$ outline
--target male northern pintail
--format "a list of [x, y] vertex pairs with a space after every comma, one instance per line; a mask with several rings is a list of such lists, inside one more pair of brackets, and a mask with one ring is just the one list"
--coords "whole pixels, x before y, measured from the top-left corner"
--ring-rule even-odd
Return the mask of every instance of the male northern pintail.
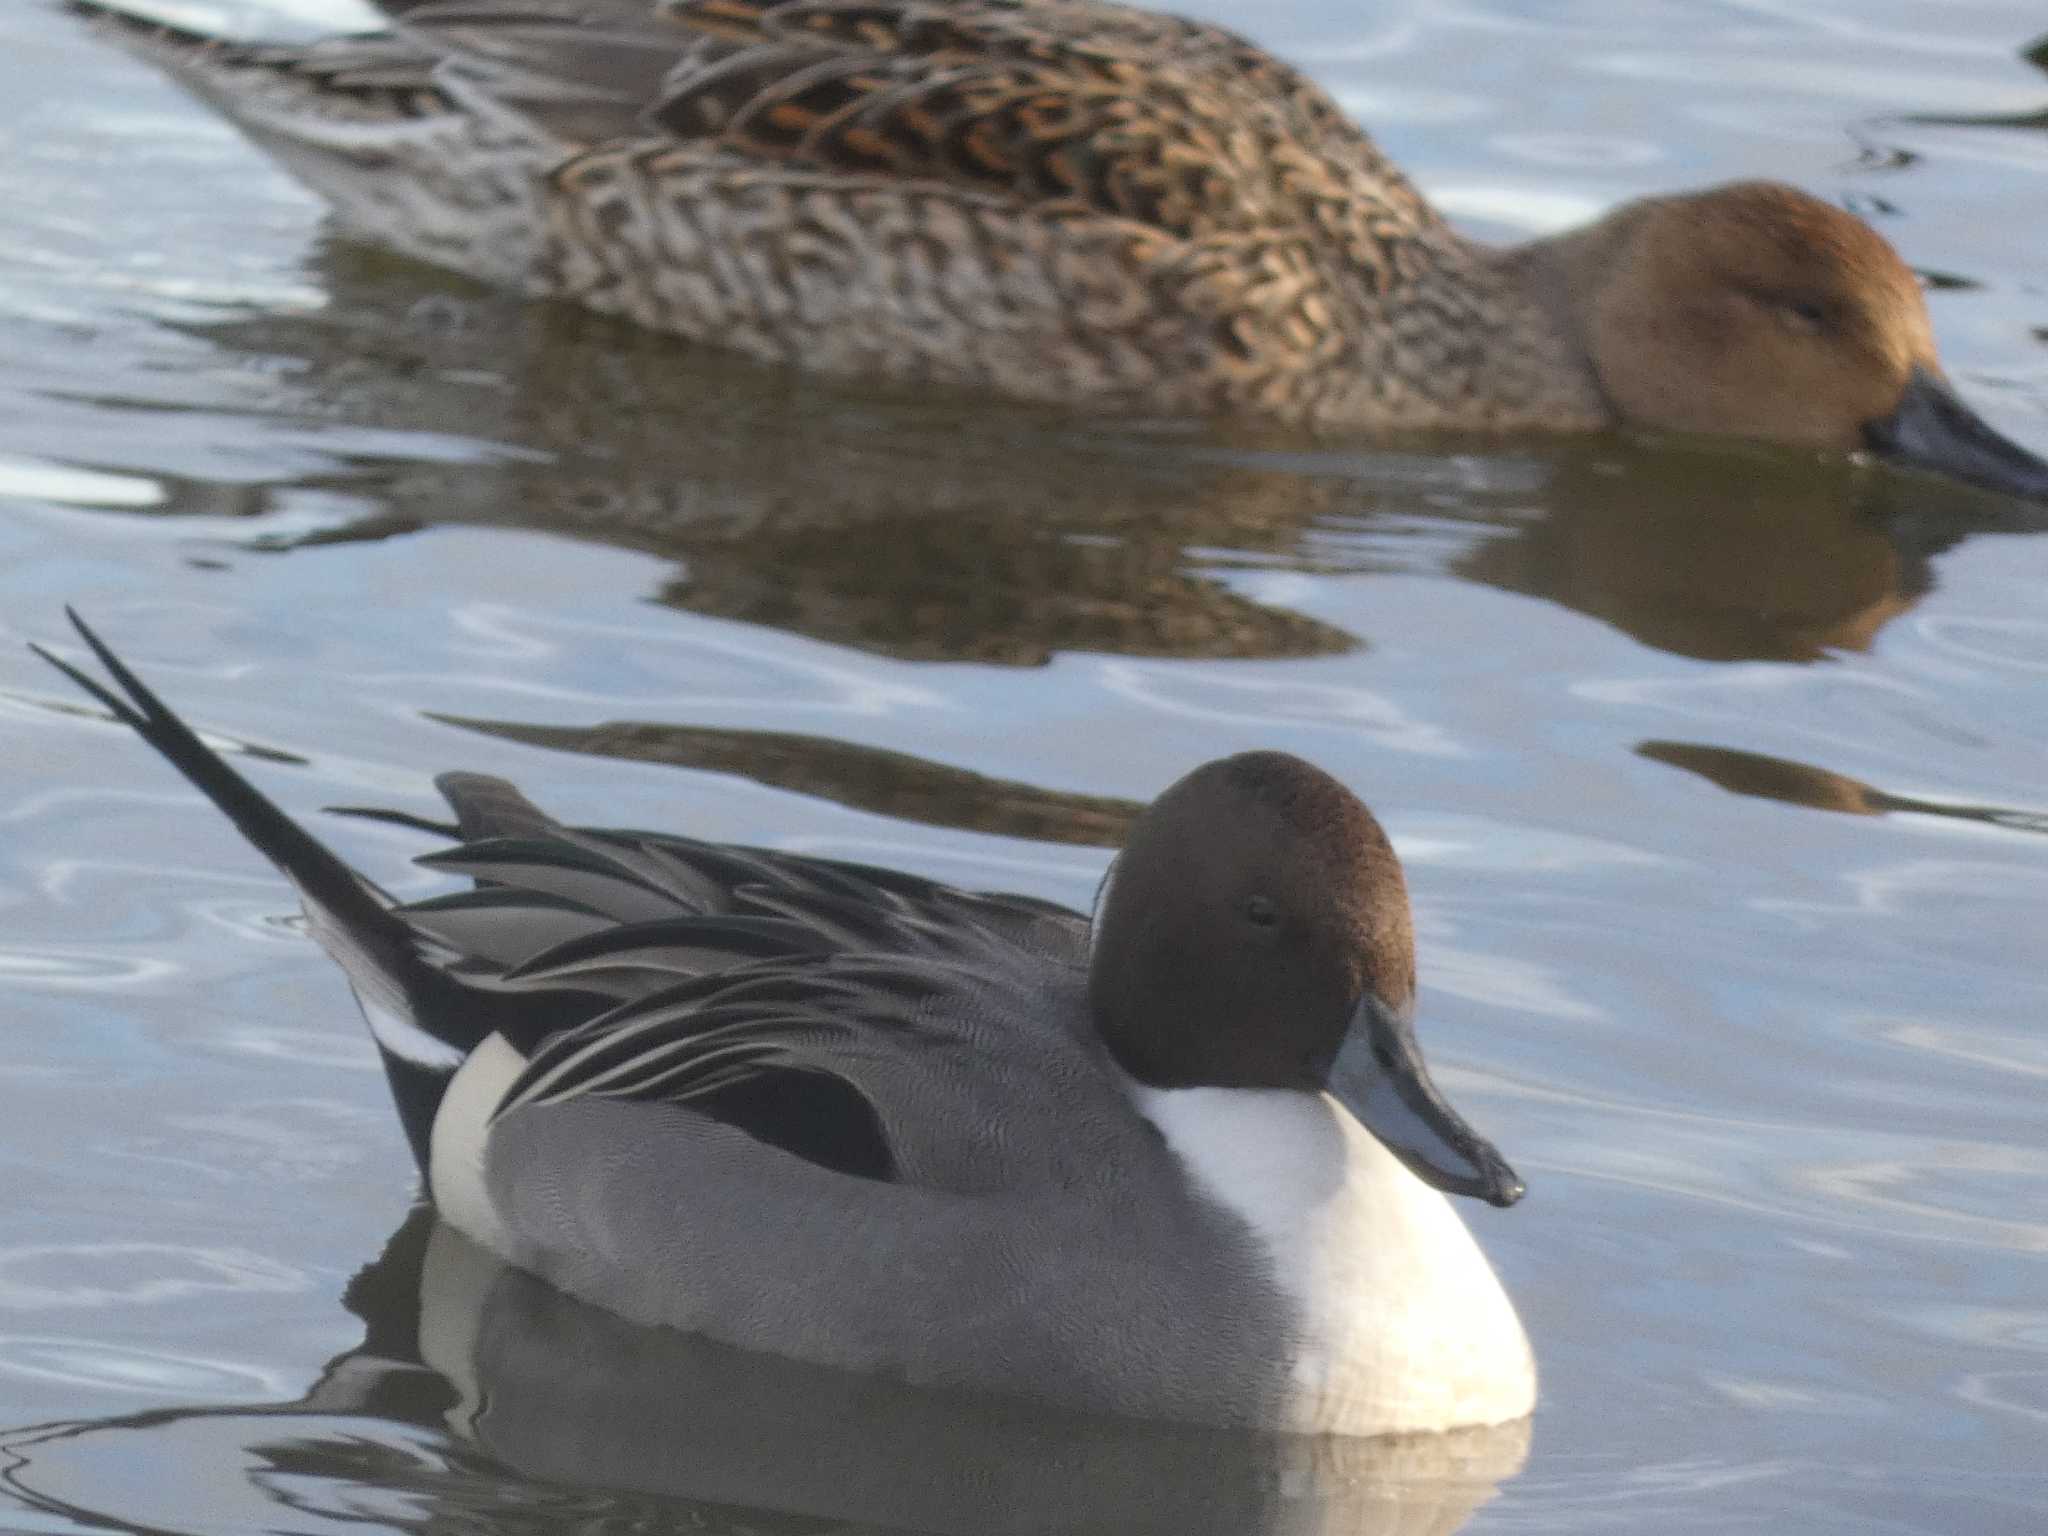
[[2048, 496], [2048, 464], [1990, 430], [1946, 384], [1914, 274], [1878, 234], [1849, 214], [1780, 183], [1747, 183], [1631, 202], [1578, 231], [1501, 249], [1461, 238], [1318, 86], [1227, 30], [1096, 0], [379, 0], [390, 29], [302, 46], [228, 45], [131, 17], [151, 0], [74, 0], [118, 28], [320, 194], [360, 233], [413, 256], [532, 294], [558, 296], [756, 358], [844, 375], [939, 381], [1030, 399], [1181, 415], [1240, 415], [1331, 429], [1590, 430], [1622, 423], [1843, 449], [1867, 447], [2001, 489]]
[[1536, 1377], [1522, 1325], [1481, 1251], [1440, 1190], [1511, 1205], [1523, 1185], [1432, 1086], [1411, 1027], [1415, 955], [1401, 866], [1372, 814], [1335, 779], [1291, 755], [1258, 751], [1203, 765], [1164, 792], [1138, 820], [1089, 919], [1031, 897], [971, 892], [876, 868], [664, 835], [566, 828], [493, 777], [443, 775], [458, 845], [421, 862], [475, 880], [475, 889], [397, 906], [247, 784], [78, 623], [119, 692], [37, 648], [174, 764], [296, 885], [315, 935], [347, 973], [378, 1043], [401, 1119], [442, 1217], [491, 1252], [625, 1318], [826, 1365], [1133, 1416], [1357, 1436], [1507, 1422], [1531, 1411]]

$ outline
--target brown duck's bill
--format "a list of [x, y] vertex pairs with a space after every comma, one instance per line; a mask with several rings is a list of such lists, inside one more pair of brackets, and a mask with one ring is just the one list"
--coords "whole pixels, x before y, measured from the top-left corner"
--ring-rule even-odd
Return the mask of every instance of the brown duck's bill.
[[1409, 1019], [1369, 992], [1360, 1005], [1330, 1073], [1330, 1088], [1386, 1148], [1423, 1181], [1447, 1193], [1474, 1196], [1501, 1208], [1521, 1199], [1525, 1187], [1493, 1145], [1482, 1137], [1450, 1106], [1430, 1079]]
[[1980, 487], [2038, 500], [2048, 500], [2048, 463], [1997, 432], [1979, 417], [1940, 375], [1924, 367], [1915, 367], [1897, 409], [1888, 417], [1865, 425], [1865, 435], [1872, 448], [1886, 457], [1934, 470]]

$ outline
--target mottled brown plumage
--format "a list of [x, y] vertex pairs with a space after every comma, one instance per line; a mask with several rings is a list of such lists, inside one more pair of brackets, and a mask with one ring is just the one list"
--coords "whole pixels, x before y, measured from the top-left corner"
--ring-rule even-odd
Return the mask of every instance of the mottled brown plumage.
[[1785, 186], [1749, 184], [1630, 204], [1571, 235], [1500, 250], [1461, 238], [1317, 85], [1228, 30], [1096, 0], [382, 0], [392, 32], [289, 49], [228, 46], [123, 24], [371, 237], [422, 258], [759, 358], [825, 372], [977, 387], [1020, 398], [1185, 415], [1243, 415], [1327, 429], [1590, 429], [1622, 422], [1849, 448], [1870, 440], [1969, 477], [2038, 491], [2048, 473], [1943, 397], [1927, 316], [1912, 275], [1882, 238], [1844, 212]]

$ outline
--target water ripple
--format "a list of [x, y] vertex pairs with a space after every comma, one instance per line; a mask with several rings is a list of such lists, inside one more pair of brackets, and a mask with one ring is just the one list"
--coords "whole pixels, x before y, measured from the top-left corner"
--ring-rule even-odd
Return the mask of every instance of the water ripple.
[[1963, 1401], [2048, 1426], [2048, 1371], [1993, 1371], [1971, 1373], [1956, 1387], [1956, 1395]]
[[137, 509], [161, 505], [166, 498], [161, 483], [147, 477], [96, 472], [53, 462], [32, 460], [10, 455], [0, 455], [0, 497], [88, 506]]
[[1962, 660], [1977, 668], [2034, 673], [2048, 672], [2048, 623], [2026, 618], [1977, 615], [1945, 617], [1924, 614], [1913, 621], [1913, 630], [1937, 654]]
[[2023, 1252], [2048, 1252], [2048, 1221], [2014, 1219], [1969, 1211], [1967, 1204], [1992, 1206], [2005, 1211], [2026, 1211], [2031, 1194], [2048, 1182], [2048, 1151], [2009, 1145], [1928, 1139], [1919, 1140], [1909, 1156], [1853, 1158], [1838, 1162], [1793, 1164], [1786, 1169], [1787, 1180], [1821, 1198], [1823, 1208], [1851, 1207], [1877, 1214], [1891, 1230]]
[[302, 1270], [242, 1249], [189, 1246], [150, 1242], [15, 1245], [0, 1249], [0, 1307], [28, 1310], [146, 1306], [201, 1295], [299, 1292], [308, 1288], [311, 1280]]
[[[798, 642], [745, 624], [709, 621], [681, 629], [583, 621], [478, 602], [457, 608], [452, 617], [478, 659], [523, 665], [559, 658], [566, 648], [599, 647], [617, 658], [617, 682], [644, 681], [650, 692], [606, 691], [600, 699], [609, 706], [659, 705], [671, 711], [744, 703], [756, 720], [764, 710], [829, 707], [836, 712], [863, 714], [944, 707], [944, 697], [931, 688], [886, 678], [873, 669], [842, 660], [835, 647]], [[584, 704], [600, 702], [597, 694], [512, 682], [500, 675], [487, 680], [493, 690], [528, 698], [573, 699]], [[474, 704], [478, 678], [458, 678], [462, 697]], [[437, 680], [410, 672], [403, 681], [416, 690]]]
[[1157, 667], [1129, 661], [1105, 662], [1098, 675], [1106, 690], [1141, 708], [1178, 717], [1266, 729], [1275, 726], [1358, 735], [1388, 749], [1418, 755], [1452, 757], [1467, 754], [1445, 728], [1419, 718], [1393, 697], [1357, 685], [1296, 681], [1300, 668], [1284, 673], [1206, 670], [1195, 666]]
[[1993, 84], [1980, 72], [1944, 74], [1899, 64], [1851, 64], [1811, 56], [1772, 58], [1695, 49], [1656, 52], [1611, 52], [1588, 62], [1593, 69], [1642, 82], [1689, 83], [1709, 74], [1722, 81], [1739, 81], [1753, 89], [1780, 90], [1806, 98], [1802, 110], [1812, 113], [1814, 96], [1888, 109], [1909, 101], [1920, 110], [2023, 111], [2039, 105], [2040, 87], [2029, 83]]
[[1458, 947], [1432, 939], [1428, 948], [1427, 985], [1432, 993], [1438, 992], [1484, 1006], [1505, 1008], [1552, 1019], [1594, 1022], [1608, 1017], [1605, 1010], [1574, 995], [1571, 979], [1556, 969], [1533, 962]]
[[45, 988], [108, 991], [160, 983], [181, 973], [186, 968], [178, 962], [136, 954], [130, 950], [104, 951], [73, 947], [0, 948], [0, 977]]
[[303, 1028], [286, 1025], [236, 1024], [213, 1038], [225, 1050], [252, 1056], [322, 1068], [375, 1073], [383, 1070], [374, 1043], [364, 1031], [350, 1032], [340, 1027], [338, 1019], [335, 1026]]
[[2028, 1193], [2048, 1178], [2048, 1150], [2013, 1143], [1935, 1135], [1888, 1134], [1840, 1125], [1707, 1113], [1599, 1095], [1525, 1076], [1493, 1082], [1490, 1090], [1514, 1105], [1524, 1139], [1539, 1139], [1546, 1152], [1528, 1164], [1698, 1201], [1761, 1218], [1774, 1232], [1795, 1232], [1812, 1241], [1820, 1234], [1852, 1232], [2018, 1254], [2048, 1253], [2048, 1221], [2022, 1219], [2035, 1204]]
[[2026, 1035], [1916, 1019], [1878, 1022], [1877, 1035], [1892, 1044], [1931, 1055], [1980, 1067], [2007, 1081], [2014, 1077], [2048, 1078], [2048, 1040], [2037, 1034]]
[[157, 1398], [212, 1399], [283, 1395], [288, 1389], [281, 1377], [243, 1364], [114, 1344], [95, 1339], [54, 1336], [0, 1335], [0, 1373], [91, 1388], [133, 1392]]

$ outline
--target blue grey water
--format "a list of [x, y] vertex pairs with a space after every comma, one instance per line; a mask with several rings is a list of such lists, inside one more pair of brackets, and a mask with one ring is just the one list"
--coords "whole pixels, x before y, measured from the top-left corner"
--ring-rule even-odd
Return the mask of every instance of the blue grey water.
[[[2048, 1520], [2048, 966], [2048, 542], [2034, 513], [1929, 481], [1785, 451], [1617, 441], [1312, 449], [823, 386], [716, 359], [575, 314], [517, 303], [337, 240], [314, 202], [217, 121], [44, 0], [0, 10], [0, 1283], [0, 1526], [10, 1530], [342, 1531], [861, 1527], [1133, 1529], [1137, 1508], [1230, 1529], [1452, 1530], [1479, 1532], [2019, 1532]], [[1383, 1463], [1276, 1465], [1201, 1440], [1002, 1419], [982, 1433], [908, 1407], [711, 1352], [650, 1368], [469, 1255], [422, 1251], [408, 1159], [342, 980], [299, 930], [289, 890], [146, 751], [100, 720], [21, 647], [63, 639], [74, 602], [293, 811], [369, 801], [428, 811], [431, 771], [456, 764], [511, 775], [565, 816], [852, 855], [1085, 905], [1127, 809], [1202, 757], [1279, 745], [1329, 766], [1381, 810], [1407, 862], [1422, 938], [1422, 1030], [1440, 1078], [1531, 1184], [1520, 1208], [1465, 1210], [1522, 1306], [1545, 1376], [1530, 1442]], [[1626, 0], [1224, 4], [1199, 4], [1310, 67], [1469, 228], [1504, 236], [1556, 226], [1638, 191], [1779, 175], [1865, 211], [1922, 272], [1951, 371], [2002, 431], [2048, 452], [2048, 87], [2039, 8], [2022, 0]], [[332, 841], [395, 890], [427, 892], [411, 833], [327, 819]]]

